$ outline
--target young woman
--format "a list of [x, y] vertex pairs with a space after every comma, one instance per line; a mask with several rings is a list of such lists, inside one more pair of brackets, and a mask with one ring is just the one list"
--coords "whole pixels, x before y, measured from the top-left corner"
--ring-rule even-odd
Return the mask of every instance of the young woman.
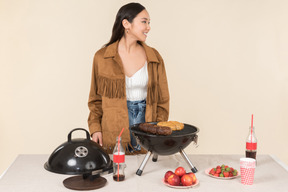
[[97, 51], [94, 57], [91, 86], [88, 104], [90, 111], [88, 122], [92, 140], [100, 144], [108, 153], [112, 153], [117, 138], [123, 127], [122, 139], [122, 143], [125, 147], [127, 153], [141, 153], [146, 152], [137, 143], [133, 135], [130, 133], [129, 126], [138, 123], [146, 122], [167, 121], [169, 113], [169, 93], [165, 69], [163, 59], [155, 49], [148, 46], [144, 43], [150, 30], [150, 17], [145, 7], [138, 3], [130, 3], [121, 7], [118, 12], [114, 24], [110, 41], [101, 49]]

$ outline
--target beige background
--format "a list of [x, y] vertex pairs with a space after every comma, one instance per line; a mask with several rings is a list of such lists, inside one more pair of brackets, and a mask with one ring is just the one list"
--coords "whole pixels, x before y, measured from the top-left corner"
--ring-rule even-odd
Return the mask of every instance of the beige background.
[[[151, 17], [151, 30], [146, 43], [158, 49], [165, 60], [171, 95], [171, 110], [170, 119], [195, 125], [200, 128], [198, 147], [191, 145], [185, 150], [188, 154], [244, 154], [246, 138], [252, 112], [254, 116], [254, 122], [258, 139], [258, 153], [275, 155], [287, 164], [288, 160], [287, 148], [288, 122], [288, 24], [288, 0], [176, 0], [172, 1], [156, 0], [144, 0], [140, 1], [147, 9]], [[10, 165], [18, 154], [50, 154], [57, 146], [66, 141], [69, 131], [77, 127], [87, 128], [88, 109], [87, 104], [93, 55], [110, 37], [113, 23], [118, 9], [129, 1], [79, 0], [0, 0], [0, 91], [0, 175]], [[75, 138], [85, 136], [81, 133], [74, 133]]]

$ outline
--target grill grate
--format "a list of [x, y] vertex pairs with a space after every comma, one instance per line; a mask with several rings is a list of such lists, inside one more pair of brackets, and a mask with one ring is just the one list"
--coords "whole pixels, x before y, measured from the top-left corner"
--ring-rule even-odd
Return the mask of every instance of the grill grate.
[[[135, 124], [130, 127], [132, 132], [133, 132], [140, 135], [148, 135], [152, 137], [179, 137], [193, 135], [199, 132], [198, 128], [195, 127], [191, 125], [185, 124], [183, 129], [179, 131], [173, 131], [171, 135], [163, 136], [165, 135], [156, 135], [149, 133], [144, 132], [139, 129], [139, 125], [141, 124]], [[152, 124], [157, 124], [157, 122], [148, 122]]]

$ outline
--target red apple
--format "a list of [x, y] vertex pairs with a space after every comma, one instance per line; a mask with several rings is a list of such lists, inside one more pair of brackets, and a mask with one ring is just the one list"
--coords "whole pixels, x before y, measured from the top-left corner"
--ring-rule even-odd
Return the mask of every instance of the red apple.
[[190, 175], [186, 174], [184, 174], [181, 178], [181, 182], [183, 186], [191, 186], [193, 183], [193, 179]]
[[178, 167], [177, 169], [176, 167], [175, 174], [178, 175], [180, 177], [182, 177], [185, 173], [186, 175], [186, 170], [182, 167]]
[[177, 175], [173, 173], [173, 174], [168, 177], [167, 182], [171, 185], [175, 186], [179, 186], [180, 184], [180, 177]]
[[193, 172], [190, 172], [186, 174], [189, 175], [192, 179], [193, 184], [195, 184], [197, 180], [196, 176]]
[[165, 174], [164, 179], [167, 183], [168, 180], [168, 177], [173, 174], [175, 174], [171, 171], [167, 171]]

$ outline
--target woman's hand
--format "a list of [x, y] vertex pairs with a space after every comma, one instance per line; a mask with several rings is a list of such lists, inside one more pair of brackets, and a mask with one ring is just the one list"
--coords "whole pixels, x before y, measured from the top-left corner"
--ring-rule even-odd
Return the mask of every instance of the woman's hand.
[[100, 147], [101, 146], [103, 145], [102, 140], [102, 132], [96, 132], [92, 134], [92, 140], [97, 143], [99, 143]]

